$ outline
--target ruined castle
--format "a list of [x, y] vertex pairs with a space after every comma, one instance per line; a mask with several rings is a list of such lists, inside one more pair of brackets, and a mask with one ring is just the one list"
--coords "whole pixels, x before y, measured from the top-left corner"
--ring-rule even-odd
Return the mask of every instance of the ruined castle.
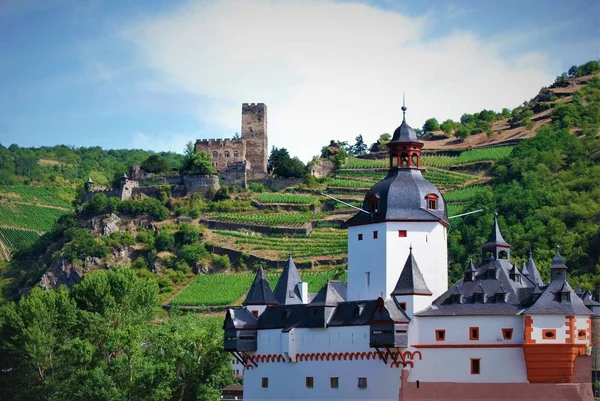
[[213, 168], [227, 181], [236, 181], [236, 176], [245, 175], [250, 182], [267, 179], [268, 138], [267, 133], [267, 106], [263, 103], [242, 103], [242, 112], [241, 137], [229, 139], [197, 139], [195, 146], [196, 152], [203, 151], [211, 156]]

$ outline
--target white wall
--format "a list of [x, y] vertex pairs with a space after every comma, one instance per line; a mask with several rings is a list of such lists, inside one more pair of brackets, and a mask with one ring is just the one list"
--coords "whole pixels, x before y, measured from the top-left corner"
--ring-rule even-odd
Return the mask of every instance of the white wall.
[[[549, 344], [566, 343], [567, 335], [567, 323], [566, 316], [562, 315], [531, 315], [533, 321], [532, 325], [533, 329], [532, 334], [532, 339], [536, 341], [536, 344]], [[552, 339], [543, 338], [542, 333], [544, 329], [556, 329], [556, 338]]]
[[[349, 326], [345, 327], [332, 327], [325, 329], [297, 328], [293, 330], [296, 352], [301, 353], [330, 352], [340, 352], [373, 351], [369, 346], [369, 326]], [[280, 354], [287, 345], [285, 338], [289, 335], [283, 332], [279, 329], [271, 330], [258, 330], [258, 343], [257, 354]]]
[[[432, 300], [438, 297], [447, 290], [447, 249], [446, 228], [438, 222], [387, 222], [350, 227], [348, 231], [348, 300], [354, 300], [375, 299], [382, 294], [386, 297], [390, 295], [394, 288], [409, 254], [409, 247], [412, 245], [415, 258], [428, 287], [433, 293]], [[398, 237], [398, 230], [407, 230], [407, 237]], [[366, 283], [366, 274], [370, 270], [370, 287]], [[378, 238], [373, 240], [373, 231], [378, 231]], [[363, 234], [363, 241], [358, 241], [358, 234]]]
[[[589, 333], [588, 332], [589, 325], [588, 322], [588, 316], [575, 316], [575, 343], [578, 344], [591, 344], [591, 339], [587, 338]], [[586, 339], [579, 340], [578, 337], [578, 331], [580, 330], [586, 330]]]
[[[508, 344], [523, 344], [523, 316], [441, 316], [439, 317], [419, 317], [416, 319], [419, 327], [419, 333], [418, 344]], [[479, 327], [479, 340], [469, 340], [469, 327]], [[435, 330], [446, 329], [445, 342], [435, 341]], [[513, 328], [512, 340], [503, 340], [502, 328]]]

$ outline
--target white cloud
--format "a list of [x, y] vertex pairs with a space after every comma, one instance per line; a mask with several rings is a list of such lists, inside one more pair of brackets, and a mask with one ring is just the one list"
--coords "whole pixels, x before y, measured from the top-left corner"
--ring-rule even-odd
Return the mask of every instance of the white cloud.
[[270, 145], [283, 146], [306, 161], [331, 139], [353, 140], [360, 133], [371, 143], [381, 132], [392, 132], [401, 121], [402, 91], [406, 92], [409, 123], [416, 127], [429, 117], [458, 119], [462, 113], [516, 106], [532, 96], [552, 79], [543, 54], [518, 54], [508, 59], [496, 41], [485, 42], [472, 33], [458, 31], [437, 40], [424, 40], [430, 18], [412, 18], [366, 5], [305, 0], [277, 1], [262, 0], [190, 2], [170, 15], [140, 21], [121, 33], [139, 49], [141, 60], [150, 68], [159, 72], [164, 82], [211, 100], [210, 107], [197, 111], [199, 120], [214, 131], [239, 132], [241, 102], [265, 102], [268, 107]]
[[158, 151], [182, 153], [187, 143], [197, 137], [199, 133], [165, 133], [153, 135], [142, 132], [135, 132], [130, 141], [129, 147], [137, 149], [151, 150]]

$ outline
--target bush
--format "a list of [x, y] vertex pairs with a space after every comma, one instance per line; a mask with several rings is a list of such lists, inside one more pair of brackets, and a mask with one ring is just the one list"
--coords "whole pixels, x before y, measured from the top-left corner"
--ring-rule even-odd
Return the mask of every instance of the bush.
[[258, 193], [262, 193], [266, 191], [266, 188], [264, 184], [255, 182], [251, 182], [253, 183], [250, 183], [248, 188], [251, 192]]
[[228, 255], [212, 255], [212, 261], [215, 266], [220, 269], [229, 269], [231, 264]]
[[197, 241], [199, 236], [199, 231], [197, 227], [192, 224], [188, 223], [181, 223], [179, 230], [175, 234], [174, 236], [177, 246], [181, 246], [187, 244], [191, 244]]
[[174, 249], [175, 247], [175, 240], [174, 235], [164, 231], [160, 233], [159, 234], [155, 240], [156, 249], [159, 251], [170, 251]]
[[144, 199], [128, 200], [120, 202], [118, 206], [118, 211], [121, 213], [130, 215], [134, 217], [142, 215], [147, 215], [156, 220], [165, 220], [169, 215], [169, 210], [158, 200], [154, 198], [146, 198]]
[[153, 232], [149, 230], [139, 230], [136, 239], [138, 243], [142, 243], [148, 247], [150, 248], [154, 248], [155, 242], [155, 238]]
[[102, 258], [108, 254], [108, 248], [102, 240], [98, 239], [90, 232], [84, 229], [69, 229], [66, 235], [68, 241], [63, 248], [63, 255], [67, 260], [72, 261], [76, 259], [84, 260], [87, 256]]
[[164, 158], [159, 155], [152, 155], [142, 162], [140, 167], [147, 172], [152, 173], [159, 173], [164, 172], [169, 170], [170, 168], [168, 161]]
[[192, 244], [188, 245], [185, 245], [181, 247], [178, 253], [179, 258], [191, 265], [194, 264], [202, 259], [208, 258], [209, 254], [204, 245], [205, 244]]

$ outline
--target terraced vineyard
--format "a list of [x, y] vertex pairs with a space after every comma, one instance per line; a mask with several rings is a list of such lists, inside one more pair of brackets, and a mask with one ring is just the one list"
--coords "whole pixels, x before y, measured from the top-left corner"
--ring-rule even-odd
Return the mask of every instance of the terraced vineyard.
[[0, 186], [0, 200], [4, 199], [10, 201], [45, 205], [72, 209], [72, 202], [75, 197], [75, 191], [69, 188], [45, 186], [6, 185]]
[[17, 229], [0, 227], [0, 240], [3, 242], [10, 254], [14, 253], [16, 251], [24, 245], [28, 245], [36, 241], [40, 237], [37, 233], [33, 231], [21, 230]]
[[[198, 305], [213, 306], [217, 306], [232, 305], [242, 298], [249, 288], [254, 277], [254, 273], [244, 273], [240, 274], [221, 274], [199, 275], [191, 285], [186, 288], [183, 292], [172, 301], [172, 305], [185, 305], [194, 306]], [[322, 271], [300, 272], [301, 279], [308, 283], [309, 292], [317, 292], [326, 284], [327, 280], [334, 279], [336, 272], [335, 270]], [[274, 288], [281, 272], [267, 272], [267, 278], [272, 289]]]
[[275, 193], [259, 193], [257, 196], [258, 201], [262, 203], [266, 203], [297, 204], [312, 204], [316, 203], [319, 199], [319, 197], [311, 195], [301, 194]]
[[65, 210], [50, 208], [40, 207], [27, 204], [13, 203], [0, 203], [0, 225], [11, 226], [16, 228], [20, 227], [33, 230], [39, 232], [44, 232], [49, 230], [53, 224], [61, 215], [65, 214]]
[[226, 222], [243, 223], [273, 227], [279, 226], [294, 227], [298, 227], [314, 220], [321, 220], [326, 214], [319, 212], [303, 212], [281, 213], [249, 213], [214, 213], [205, 215], [205, 218]]
[[347, 234], [346, 230], [336, 229], [315, 229], [312, 233], [306, 236], [298, 235], [294, 236], [274, 235], [267, 236], [251, 232], [227, 231], [214, 231], [213, 233], [219, 241], [219, 243], [227, 243], [229, 246], [242, 251], [259, 256], [269, 256], [280, 259], [285, 259], [289, 252], [293, 252], [294, 258], [307, 258], [321, 256], [329, 256], [344, 255], [347, 251]]

